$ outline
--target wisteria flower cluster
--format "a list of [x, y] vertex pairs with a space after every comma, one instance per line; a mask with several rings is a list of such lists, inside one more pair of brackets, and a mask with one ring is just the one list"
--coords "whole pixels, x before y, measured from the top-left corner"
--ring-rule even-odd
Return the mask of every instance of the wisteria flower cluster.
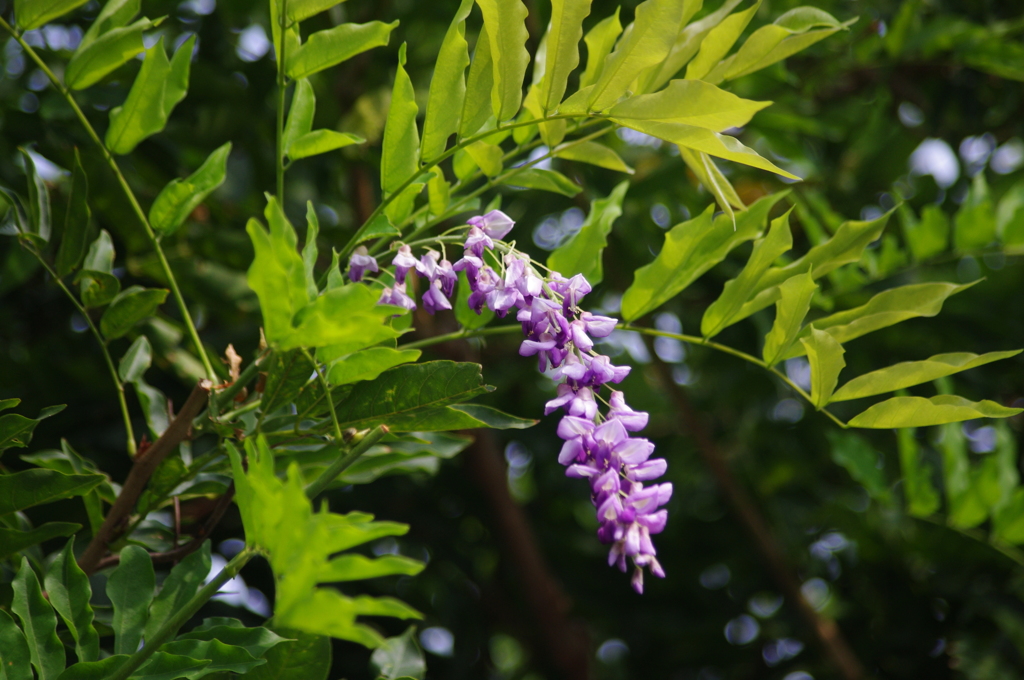
[[[655, 446], [646, 439], [630, 436], [646, 427], [649, 414], [629, 408], [622, 392], [610, 387], [626, 378], [631, 368], [614, 366], [609, 358], [594, 351], [594, 339], [608, 336], [614, 329], [617, 320], [583, 311], [580, 306], [591, 286], [581, 274], [568, 279], [553, 271], [542, 277], [527, 256], [501, 240], [511, 231], [515, 223], [501, 211], [497, 210], [469, 219], [463, 257], [453, 264], [432, 249], [416, 259], [408, 245], [402, 245], [393, 259], [394, 283], [384, 288], [379, 302], [414, 310], [417, 305], [407, 291], [407, 274], [413, 270], [424, 279], [423, 307], [432, 314], [441, 309], [450, 309], [459, 272], [465, 272], [471, 289], [467, 304], [479, 314], [485, 306], [502, 318], [515, 309], [525, 337], [518, 352], [523, 356], [536, 356], [539, 370], [559, 381], [556, 398], [546, 403], [545, 416], [561, 409], [565, 413], [556, 431], [564, 443], [558, 458], [569, 477], [588, 479], [599, 523], [598, 538], [610, 546], [609, 563], [626, 572], [630, 559], [634, 566], [632, 585], [636, 592], [643, 593], [644, 567], [657, 577], [665, 577], [650, 536], [664, 530], [668, 513], [663, 507], [672, 495], [672, 483], [644, 485], [663, 476], [667, 468], [665, 459], [651, 457]], [[362, 248], [352, 255], [348, 272], [351, 281], [361, 281], [367, 272], [380, 272], [377, 261]], [[600, 412], [598, 400], [608, 405], [604, 413]], [[600, 396], [605, 388], [609, 393], [606, 400]]]

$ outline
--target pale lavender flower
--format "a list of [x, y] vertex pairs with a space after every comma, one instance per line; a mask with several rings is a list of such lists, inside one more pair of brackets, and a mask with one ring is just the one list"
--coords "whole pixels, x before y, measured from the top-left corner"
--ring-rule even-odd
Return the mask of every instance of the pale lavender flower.
[[392, 287], [385, 287], [379, 299], [378, 304], [383, 304], [392, 305], [404, 308], [411, 311], [417, 308], [415, 301], [406, 293], [406, 283], [397, 283]]
[[367, 270], [376, 273], [380, 271], [376, 259], [368, 254], [368, 249], [364, 246], [359, 246], [353, 252], [349, 260], [348, 277], [353, 282], [358, 282], [362, 280]]
[[416, 268], [418, 263], [412, 254], [410, 246], [402, 244], [392, 262], [395, 267], [395, 280], [397, 284], [404, 284], [409, 270]]
[[466, 221], [468, 225], [475, 227], [479, 227], [488, 236], [493, 239], [499, 240], [503, 238], [511, 231], [515, 224], [513, 220], [500, 210], [493, 210], [482, 216], [475, 216]]

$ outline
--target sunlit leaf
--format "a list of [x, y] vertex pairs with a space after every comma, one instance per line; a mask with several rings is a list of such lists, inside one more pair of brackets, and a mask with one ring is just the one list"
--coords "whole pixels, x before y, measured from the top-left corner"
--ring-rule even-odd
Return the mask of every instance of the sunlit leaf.
[[492, 111], [497, 121], [502, 122], [516, 115], [522, 102], [522, 89], [530, 56], [525, 44], [529, 36], [525, 23], [528, 11], [522, 0], [476, 0], [484, 19], [484, 33], [489, 43], [489, 52], [492, 64], [492, 86], [490, 97]]
[[69, 88], [77, 90], [84, 89], [96, 83], [145, 50], [142, 38], [143, 33], [159, 25], [159, 20], [155, 22], [143, 18], [129, 25], [111, 29], [96, 38], [94, 42], [88, 43], [83, 42], [70, 60], [65, 71], [64, 80]]
[[681, 157], [688, 168], [697, 178], [701, 185], [713, 195], [720, 208], [733, 219], [735, 215], [734, 209], [745, 209], [745, 205], [736, 192], [735, 189], [708, 154], [702, 152], [698, 152], [683, 146], [677, 146]]
[[14, 6], [18, 29], [24, 31], [37, 28], [61, 16], [86, 3], [88, 0], [15, 0]]
[[372, 347], [338, 359], [331, 364], [328, 370], [328, 379], [331, 385], [340, 385], [367, 380], [373, 380], [386, 370], [402, 364], [416, 361], [422, 353], [418, 350], [397, 350], [385, 347]]
[[295, 50], [286, 51], [287, 74], [291, 79], [299, 80], [319, 71], [332, 67], [370, 49], [388, 44], [390, 34], [398, 25], [398, 20], [388, 24], [377, 21], [373, 21], [365, 24], [342, 24], [333, 28], [313, 33], [308, 37], [307, 41]]
[[589, 141], [585, 142], [571, 142], [554, 149], [553, 156], [568, 160], [586, 163], [612, 170], [629, 174], [634, 174], [634, 169], [627, 165], [617, 153], [607, 146], [596, 142]]
[[494, 70], [491, 53], [491, 42], [483, 30], [477, 40], [467, 78], [466, 89], [459, 125], [459, 136], [463, 138], [474, 134], [481, 130], [491, 117], [491, 94], [494, 84]]
[[706, 128], [716, 132], [735, 127], [742, 127], [748, 123], [756, 112], [768, 107], [772, 102], [761, 102], [744, 99], [708, 83], [698, 80], [672, 80], [666, 88], [654, 94], [647, 94], [631, 97], [613, 106], [606, 114], [621, 121], [637, 119], [682, 124]]
[[571, 197], [583, 191], [581, 187], [568, 178], [556, 171], [537, 168], [530, 168], [517, 172], [509, 177], [506, 184], [556, 193]]
[[[381, 185], [386, 196], [400, 190], [406, 182], [415, 176], [419, 170], [418, 161], [419, 141], [416, 119], [418, 112], [413, 85], [404, 67], [406, 60], [406, 43], [399, 49], [399, 60], [392, 92], [391, 103], [384, 131], [383, 148], [381, 160]], [[388, 214], [395, 222], [404, 219], [407, 215]]]
[[154, 230], [165, 236], [174, 233], [188, 217], [205, 199], [211, 193], [225, 181], [227, 170], [227, 161], [232, 147], [229, 141], [212, 152], [198, 169], [186, 179], [174, 179], [163, 188], [150, 208], [149, 219]]
[[576, 274], [581, 274], [594, 286], [603, 279], [602, 255], [607, 243], [607, 238], [615, 221], [622, 213], [622, 203], [629, 186], [628, 182], [622, 182], [605, 198], [592, 201], [590, 211], [579, 232], [568, 242], [552, 252], [547, 261], [547, 266], [554, 271], [558, 271], [568, 278]]
[[1024, 409], [1006, 407], [989, 400], [974, 402], [955, 395], [939, 395], [931, 398], [904, 396], [894, 397], [874, 405], [849, 421], [849, 426], [880, 429], [887, 429], [921, 427], [957, 422], [979, 418], [1000, 418], [1011, 417], [1024, 411]]
[[582, 23], [589, 14], [591, 7], [591, 0], [553, 0], [550, 24], [547, 36], [546, 64], [539, 94], [539, 103], [543, 112], [550, 112], [556, 109], [562, 100], [570, 73], [575, 70], [579, 63], [579, 43], [583, 35]]
[[466, 97], [465, 71], [470, 62], [467, 42], [465, 38], [465, 22], [474, 5], [474, 0], [462, 0], [442, 41], [431, 78], [423, 130], [420, 157], [425, 162], [431, 161], [444, 152], [449, 137], [458, 130], [460, 114]]
[[288, 0], [286, 4], [286, 10], [287, 16], [291, 21], [300, 22], [305, 20], [344, 2], [346, 0]]
[[922, 361], [905, 362], [871, 372], [858, 377], [843, 385], [833, 396], [833, 401], [849, 400], [891, 392], [927, 382], [996, 361], [1019, 355], [1021, 350], [1001, 352], [992, 352], [981, 355], [969, 353], [954, 353], [937, 355]]
[[776, 316], [771, 330], [766, 337], [762, 355], [764, 360], [769, 367], [778, 362], [786, 353], [795, 341], [801, 329], [801, 325], [809, 310], [812, 297], [817, 288], [809, 270], [805, 275], [796, 275], [779, 285], [780, 297], [776, 304]]
[[843, 356], [845, 351], [841, 344], [830, 334], [812, 327], [811, 332], [808, 337], [800, 339], [810, 363], [811, 373], [811, 401], [819, 409], [823, 407], [829, 402], [838, 382], [838, 377], [845, 364]]
[[729, 52], [759, 8], [761, 3], [759, 0], [748, 9], [729, 15], [707, 33], [701, 42], [699, 51], [687, 66], [685, 79], [700, 79], [707, 75]]
[[595, 84], [615, 43], [622, 31], [622, 27], [619, 18], [621, 7], [616, 7], [615, 12], [593, 26], [584, 37], [584, 41], [587, 47], [587, 59], [584, 72], [580, 75], [579, 90]]
[[483, 173], [488, 177], [494, 177], [502, 173], [503, 167], [503, 152], [501, 147], [481, 140], [470, 145], [465, 148], [466, 153], [470, 156]]
[[357, 135], [321, 129], [303, 135], [290, 144], [286, 151], [288, 156], [292, 161], [329, 152], [351, 145], [365, 143], [365, 139]]

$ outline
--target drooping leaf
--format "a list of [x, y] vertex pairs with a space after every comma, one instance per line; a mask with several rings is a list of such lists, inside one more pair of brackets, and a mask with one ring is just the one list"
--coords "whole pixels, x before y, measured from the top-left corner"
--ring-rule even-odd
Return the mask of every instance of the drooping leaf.
[[25, 636], [32, 666], [36, 671], [39, 680], [53, 680], [64, 670], [66, 657], [64, 648], [56, 633], [57, 620], [53, 609], [42, 594], [39, 582], [27, 558], [23, 557], [18, 571], [11, 585], [13, 589], [13, 600], [11, 604], [11, 612], [18, 618]]
[[110, 574], [107, 583], [106, 592], [113, 605], [114, 654], [132, 654], [138, 649], [148, 617], [148, 611], [154, 595], [155, 577], [152, 563], [148, 553], [144, 548], [136, 545], [130, 545], [121, 550], [119, 566]]
[[77, 147], [75, 153], [75, 161], [62, 238], [55, 263], [58, 276], [66, 276], [76, 269], [83, 259], [91, 212], [88, 203], [88, 182], [86, 174], [82, 167]]
[[810, 270], [804, 275], [796, 275], [779, 285], [780, 297], [776, 304], [776, 316], [771, 330], [766, 337], [762, 355], [764, 360], [769, 367], [773, 366], [784, 356], [795, 341], [801, 329], [801, 325], [809, 310], [811, 299], [817, 287]]
[[84, 40], [69, 62], [65, 71], [64, 80], [68, 87], [75, 90], [85, 89], [98, 82], [131, 59], [145, 51], [142, 34], [160, 24], [159, 20], [155, 22], [143, 18], [129, 25], [113, 28], [99, 36], [92, 42], [88, 43]]
[[497, 122], [501, 123], [515, 116], [521, 107], [523, 85], [530, 56], [525, 46], [529, 36], [525, 22], [528, 10], [521, 0], [476, 0], [483, 14], [484, 32], [489, 43], [489, 50], [492, 66], [492, 87], [490, 95], [491, 108]]
[[168, 406], [166, 396], [158, 389], [151, 386], [140, 377], [133, 384], [148, 427], [152, 436], [156, 438], [162, 435], [169, 425]]
[[586, 163], [612, 170], [629, 174], [634, 174], [634, 169], [627, 165], [617, 153], [607, 146], [596, 142], [589, 141], [585, 142], [570, 142], [554, 149], [553, 156], [568, 160]]
[[889, 502], [891, 496], [886, 481], [881, 455], [863, 438], [853, 433], [832, 430], [827, 433], [831, 446], [831, 456], [833, 461], [845, 468], [853, 479], [863, 486], [871, 497], [885, 503]]
[[579, 232], [568, 242], [551, 253], [547, 261], [547, 266], [569, 278], [578, 273], [583, 275], [593, 286], [603, 280], [602, 254], [607, 244], [607, 238], [615, 221], [622, 213], [622, 205], [629, 183], [623, 181], [605, 198], [592, 201], [590, 211]]
[[306, 77], [296, 82], [284, 130], [282, 143], [286, 156], [291, 145], [302, 136], [311, 132], [315, 113], [315, 92], [312, 85]]
[[376, 21], [363, 24], [342, 24], [330, 29], [319, 31], [310, 35], [305, 43], [296, 49], [286, 51], [287, 76], [295, 80], [305, 78], [312, 74], [336, 65], [370, 49], [388, 44], [390, 34], [398, 25], [398, 20], [388, 24]]
[[64, 405], [44, 408], [35, 420], [18, 414], [6, 414], [0, 417], [0, 453], [9, 448], [25, 448], [31, 440], [35, 428], [40, 421], [58, 413], [64, 409]]
[[849, 400], [891, 392], [938, 379], [963, 371], [1020, 354], [1021, 350], [1000, 352], [992, 352], [981, 355], [970, 353], [953, 353], [937, 355], [922, 361], [903, 362], [859, 376], [842, 386], [833, 397], [833, 401]]
[[121, 360], [118, 367], [118, 373], [121, 380], [128, 383], [134, 382], [141, 378], [145, 371], [150, 367], [152, 359], [152, 349], [148, 339], [145, 335], [140, 335], [132, 344]]
[[584, 41], [587, 47], [587, 59], [584, 72], [580, 77], [579, 90], [595, 84], [617, 39], [622, 32], [622, 27], [619, 18], [621, 7], [616, 7], [615, 12], [593, 26], [584, 37]]
[[443, 153], [449, 137], [458, 130], [460, 114], [464, 105], [466, 94], [465, 70], [470, 63], [468, 44], [465, 38], [465, 22], [474, 4], [474, 0], [462, 0], [442, 41], [430, 83], [420, 154], [422, 162], [430, 162]]
[[772, 221], [768, 234], [764, 237], [755, 241], [753, 250], [747, 264], [738, 276], [725, 284], [722, 294], [707, 309], [701, 321], [701, 333], [709, 339], [732, 323], [733, 319], [744, 303], [748, 301], [765, 271], [783, 254], [792, 248], [792, 238], [789, 222], [790, 211]]
[[318, 251], [317, 240], [319, 232], [319, 221], [312, 201], [307, 201], [307, 209], [306, 213], [307, 223], [307, 228], [304, 246], [301, 252], [307, 294], [311, 299], [315, 299], [319, 292], [315, 272], [315, 268], [318, 257]]
[[707, 75], [729, 52], [759, 8], [761, 4], [759, 0], [747, 9], [733, 14], [725, 18], [708, 32], [701, 42], [699, 51], [687, 66], [686, 79], [700, 79]]
[[28, 196], [27, 205], [29, 233], [40, 240], [45, 244], [49, 242], [52, 230], [52, 218], [49, 191], [44, 181], [37, 171], [35, 158], [28, 151], [22, 148], [20, 152], [28, 182]]
[[[419, 141], [416, 119], [418, 112], [413, 85], [404, 67], [406, 59], [406, 46], [404, 42], [399, 51], [399, 60], [392, 92], [391, 104], [385, 125], [381, 163], [381, 185], [387, 197], [400, 190], [405, 183], [418, 173], [418, 161]], [[388, 213], [393, 220], [399, 221], [408, 216]]]
[[590, 14], [591, 0], [553, 0], [550, 25], [547, 35], [546, 63], [539, 93], [539, 102], [541, 110], [546, 113], [556, 110], [562, 100], [569, 76], [579, 64], [579, 43], [583, 35], [582, 25], [585, 18]]
[[644, 120], [683, 124], [705, 128], [717, 132], [734, 127], [742, 127], [748, 123], [755, 113], [769, 106], [771, 102], [746, 100], [701, 80], [672, 80], [666, 88], [654, 94], [645, 94], [631, 97], [615, 105], [607, 112], [609, 116], [618, 120]]
[[372, 347], [349, 355], [335, 361], [330, 366], [328, 370], [328, 380], [331, 385], [342, 385], [360, 381], [376, 379], [384, 371], [399, 365], [416, 361], [422, 353], [418, 350], [397, 350], [385, 347]]
[[83, 495], [105, 480], [103, 475], [96, 474], [68, 475], [50, 469], [30, 469], [19, 472], [0, 475], [0, 515], [20, 511], [26, 508], [52, 502], [59, 499]]
[[709, 206], [701, 215], [673, 227], [666, 235], [663, 247], [653, 262], [637, 270], [632, 284], [623, 297], [622, 313], [625, 320], [631, 321], [656, 308], [682, 291], [709, 269], [723, 260], [734, 247], [757, 237], [766, 224], [768, 214], [773, 205], [785, 196], [785, 191], [763, 197], [736, 216], [735, 226], [728, 216], [722, 215], [712, 220], [713, 206]]
[[79, 524], [66, 522], [48, 522], [30, 530], [24, 531], [0, 527], [0, 558], [5, 558], [32, 546], [54, 538], [70, 536], [83, 527]]
[[196, 38], [194, 34], [178, 48], [172, 60], [167, 59], [162, 37], [155, 45], [147, 50], [145, 60], [124, 104], [111, 110], [110, 122], [105, 139], [105, 145], [113, 154], [129, 154], [141, 141], [163, 129], [173, 109], [185, 95], [188, 85], [191, 59]]
[[48, 568], [44, 581], [50, 603], [61, 617], [75, 641], [75, 650], [79, 661], [96, 661], [99, 653], [99, 637], [93, 625], [94, 614], [90, 602], [92, 592], [88, 577], [77, 564], [73, 548], [74, 542], [73, 537], [65, 546]]
[[447, 407], [448, 410], [464, 414], [475, 422], [467, 422], [465, 427], [445, 429], [465, 429], [479, 427], [485, 427], [493, 429], [526, 429], [536, 424], [536, 420], [520, 418], [486, 405], [468, 403], [470, 404], [458, 404]]
[[811, 401], [819, 410], [828, 404], [837, 384], [839, 374], [845, 365], [844, 355], [845, 351], [841, 344], [830, 334], [812, 327], [811, 331], [808, 337], [800, 339], [810, 363], [811, 373]]
[[622, 95], [626, 93], [637, 76], [646, 69], [659, 63], [669, 54], [680, 28], [687, 3], [676, 0], [647, 0], [636, 7], [634, 21], [614, 51], [607, 59], [599, 77], [587, 97], [588, 108], [592, 111], [603, 111], [617, 102]]
[[292, 639], [283, 642], [268, 651], [265, 656], [267, 663], [254, 669], [247, 674], [247, 678], [253, 680], [327, 680], [331, 668], [332, 646], [330, 637], [297, 631], [279, 630], [277, 631]]
[[930, 398], [904, 396], [894, 397], [874, 405], [849, 421], [849, 426], [879, 429], [888, 429], [922, 427], [958, 422], [979, 418], [1007, 418], [1021, 413], [1024, 409], [1006, 407], [989, 400], [974, 402], [955, 395], [940, 395]]
[[100, 331], [108, 339], [118, 338], [126, 334], [139, 322], [155, 313], [157, 308], [164, 302], [169, 292], [167, 289], [146, 289], [140, 286], [132, 286], [117, 295], [110, 303], [100, 320]]
[[149, 217], [151, 225], [156, 232], [165, 236], [174, 233], [195, 209], [204, 201], [206, 197], [225, 181], [227, 169], [227, 160], [231, 150], [231, 143], [228, 142], [212, 152], [198, 169], [186, 179], [174, 179], [163, 188], [150, 208]]
[[21, 403], [21, 399], [17, 398], [11, 398], [7, 399], [0, 399], [0, 411], [6, 410], [17, 406]]
[[426, 672], [426, 664], [423, 654], [418, 645], [415, 638], [415, 627], [409, 627], [402, 635], [388, 638], [383, 643], [371, 656], [371, 664], [376, 670], [379, 675], [387, 680], [397, 680], [401, 678], [413, 678], [417, 680], [422, 680]]
[[511, 185], [551, 192], [570, 197], [574, 196], [582, 191], [581, 187], [557, 171], [537, 168], [530, 168], [516, 172], [505, 181]]
[[718, 205], [731, 219], [735, 219], [734, 209], [745, 209], [745, 205], [730, 182], [724, 175], [709, 155], [702, 152], [698, 152], [683, 146], [677, 146], [682, 159], [690, 171], [694, 173], [701, 185], [713, 195]]
[[3, 670], [6, 680], [34, 680], [31, 668], [31, 656], [25, 636], [12, 617], [5, 610], [0, 610], [0, 647], [3, 651], [0, 660], [4, 667]]
[[[151, 639], [161, 627], [171, 619], [196, 593], [210, 573], [211, 566], [210, 541], [206, 540], [199, 549], [185, 557], [181, 562], [174, 566], [167, 578], [162, 583], [160, 591], [150, 605], [143, 635], [145, 639]], [[216, 665], [217, 660], [211, 656], [191, 654], [189, 649], [173, 648], [169, 645], [165, 645], [161, 648], [167, 652], [197, 658], [211, 658]]]
[[14, 4], [17, 26], [23, 31], [38, 28], [86, 3], [88, 0], [16, 0]]

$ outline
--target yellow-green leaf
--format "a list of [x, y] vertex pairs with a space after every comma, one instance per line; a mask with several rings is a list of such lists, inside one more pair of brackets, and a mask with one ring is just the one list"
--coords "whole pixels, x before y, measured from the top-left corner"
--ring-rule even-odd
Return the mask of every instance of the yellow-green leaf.
[[398, 25], [398, 20], [388, 24], [376, 21], [363, 24], [342, 24], [333, 28], [313, 33], [306, 42], [296, 49], [286, 51], [287, 76], [296, 80], [300, 79], [343, 62], [356, 55], [376, 47], [388, 45], [390, 34]]
[[849, 421], [851, 427], [886, 429], [921, 427], [957, 422], [979, 418], [1004, 418], [1014, 416], [1024, 411], [1024, 409], [1005, 407], [995, 402], [988, 400], [973, 402], [957, 395], [939, 395], [930, 398], [903, 396], [891, 398], [872, 406]]
[[301, 137], [311, 132], [314, 118], [316, 101], [313, 87], [307, 78], [303, 78], [296, 82], [291, 104], [284, 130], [282, 145], [287, 156], [290, 146]]
[[772, 328], [766, 337], [762, 355], [769, 368], [780, 360], [795, 341], [801, 329], [801, 325], [809, 310], [811, 299], [817, 287], [810, 270], [805, 275], [797, 274], [779, 285], [780, 298], [776, 303], [776, 315]]
[[384, 132], [381, 166], [381, 184], [386, 197], [396, 191], [418, 172], [418, 153], [419, 141], [416, 120], [418, 109], [415, 100], [415, 93], [411, 80], [405, 70], [404, 65], [406, 61], [406, 46], [404, 42], [399, 51], [399, 60], [394, 82], [391, 101]]
[[562, 146], [555, 148], [553, 155], [558, 158], [585, 163], [628, 174], [634, 174], [634, 169], [627, 165], [617, 153], [607, 146], [593, 141], [585, 142], [569, 142]]
[[286, 7], [286, 13], [289, 19], [294, 22], [300, 22], [305, 20], [344, 2], [346, 0], [287, 0]]
[[462, 0], [441, 44], [430, 83], [421, 147], [421, 160], [428, 163], [444, 152], [449, 137], [458, 130], [460, 116], [466, 96], [465, 71], [470, 62], [467, 42], [465, 38], [465, 22], [474, 4], [474, 0]]
[[705, 128], [716, 132], [735, 127], [741, 127], [747, 124], [755, 113], [769, 106], [771, 102], [746, 100], [701, 80], [672, 80], [666, 88], [657, 93], [634, 96], [615, 105], [608, 112], [609, 116], [619, 121], [632, 120], [644, 120], [683, 124]]
[[143, 33], [159, 25], [161, 20], [153, 21], [143, 18], [130, 25], [111, 29], [84, 47], [80, 46], [69, 62], [65, 71], [64, 80], [69, 88], [77, 90], [84, 89], [94, 84], [145, 50], [142, 38]]
[[701, 42], [699, 52], [687, 66], [685, 79], [701, 79], [711, 71], [729, 52], [759, 8], [761, 3], [759, 0], [753, 5], [747, 9], [728, 16], [708, 32]]
[[579, 87], [580, 91], [596, 82], [617, 39], [623, 30], [619, 18], [621, 7], [616, 7], [614, 14], [600, 21], [585, 35], [584, 40], [587, 47], [587, 60], [584, 72], [580, 78]]
[[541, 109], [546, 113], [556, 110], [565, 92], [569, 75], [579, 65], [579, 42], [583, 35], [582, 22], [590, 14], [591, 0], [552, 0], [552, 8], [550, 26], [547, 35], [546, 65], [540, 88], [539, 101]]
[[810, 336], [800, 340], [805, 349], [811, 367], [811, 401], [819, 410], [828, 404], [837, 384], [839, 374], [845, 365], [845, 361], [843, 357], [845, 350], [833, 336], [826, 332], [812, 328]]
[[40, 27], [54, 19], [59, 17], [86, 3], [88, 0], [15, 0], [14, 7], [17, 26], [23, 31], [30, 30]]
[[547, 261], [547, 267], [568, 277], [581, 273], [593, 286], [603, 280], [602, 254], [607, 244], [607, 238], [615, 221], [622, 213], [622, 203], [630, 183], [626, 181], [617, 185], [608, 197], [595, 200], [591, 202], [590, 212], [580, 230], [571, 240], [551, 253]]
[[557, 171], [535, 168], [528, 168], [510, 176], [506, 183], [510, 185], [557, 193], [570, 197], [574, 196], [582, 191], [581, 187]]
[[296, 160], [333, 151], [350, 145], [365, 143], [365, 139], [357, 135], [324, 129], [320, 129], [303, 135], [291, 143], [287, 150], [287, 154], [290, 160]]
[[492, 64], [493, 84], [491, 91], [491, 105], [493, 114], [499, 123], [514, 117], [521, 107], [523, 84], [530, 56], [524, 45], [529, 37], [525, 22], [528, 10], [521, 0], [476, 0], [484, 17], [484, 29], [489, 45]]
[[491, 94], [494, 84], [494, 77], [490, 42], [485, 31], [481, 31], [477, 39], [467, 78], [466, 89], [459, 125], [459, 136], [463, 138], [479, 132], [491, 117]]

